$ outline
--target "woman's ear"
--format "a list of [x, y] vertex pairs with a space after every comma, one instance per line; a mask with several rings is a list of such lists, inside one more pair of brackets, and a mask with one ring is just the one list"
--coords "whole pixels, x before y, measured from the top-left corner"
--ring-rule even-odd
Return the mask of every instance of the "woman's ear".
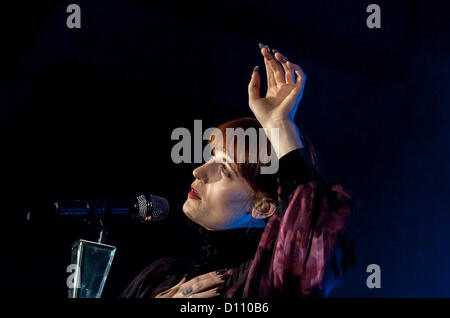
[[267, 218], [271, 216], [275, 213], [276, 207], [273, 202], [275, 202], [273, 200], [266, 198], [264, 198], [256, 204], [255, 205], [252, 210], [252, 217], [256, 219], [262, 219]]

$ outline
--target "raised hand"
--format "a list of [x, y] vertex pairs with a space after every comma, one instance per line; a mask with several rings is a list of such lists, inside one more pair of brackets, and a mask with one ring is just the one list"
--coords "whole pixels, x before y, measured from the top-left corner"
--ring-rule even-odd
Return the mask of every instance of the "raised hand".
[[[293, 120], [303, 93], [306, 76], [298, 65], [288, 61], [286, 57], [276, 50], [272, 50], [273, 55], [267, 46], [260, 44], [261, 53], [264, 57], [267, 79], [267, 91], [264, 98], [260, 96], [260, 76], [258, 66], [254, 69], [248, 86], [249, 102], [249, 106], [253, 113], [264, 129], [276, 153], [278, 158], [280, 158], [291, 151], [295, 149], [303, 147], [298, 128]], [[275, 135], [273, 129], [277, 129], [278, 133]]]
[[264, 58], [267, 78], [267, 91], [264, 98], [260, 96], [260, 76], [258, 67], [255, 68], [248, 86], [249, 100], [249, 105], [256, 118], [263, 126], [271, 122], [283, 120], [289, 120], [293, 121], [299, 102], [302, 96], [306, 77], [304, 73], [298, 65], [289, 61], [278, 51], [272, 49], [273, 54], [270, 52], [268, 47], [260, 44], [261, 52]]

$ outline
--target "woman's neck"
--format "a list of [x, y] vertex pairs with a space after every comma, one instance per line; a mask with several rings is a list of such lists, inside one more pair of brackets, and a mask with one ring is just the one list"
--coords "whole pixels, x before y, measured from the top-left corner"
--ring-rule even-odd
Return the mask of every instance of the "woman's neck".
[[200, 257], [193, 260], [193, 269], [196, 275], [223, 268], [227, 268], [236, 267], [245, 262], [253, 258], [255, 253], [264, 228], [242, 228], [219, 231], [211, 231], [201, 227], [199, 230], [202, 240], [202, 253]]

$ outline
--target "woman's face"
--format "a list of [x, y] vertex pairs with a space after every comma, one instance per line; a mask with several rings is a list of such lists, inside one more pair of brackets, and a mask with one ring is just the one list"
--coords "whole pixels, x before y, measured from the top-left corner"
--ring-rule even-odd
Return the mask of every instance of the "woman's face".
[[222, 151], [218, 151], [222, 147], [215, 147], [215, 151], [213, 157], [207, 162], [193, 171], [195, 180], [191, 185], [199, 199], [189, 194], [183, 206], [183, 212], [192, 220], [209, 230], [223, 230], [243, 227], [247, 227], [252, 218], [251, 210], [253, 201], [252, 196], [253, 191], [248, 183], [240, 174], [235, 164], [221, 160], [227, 155]]

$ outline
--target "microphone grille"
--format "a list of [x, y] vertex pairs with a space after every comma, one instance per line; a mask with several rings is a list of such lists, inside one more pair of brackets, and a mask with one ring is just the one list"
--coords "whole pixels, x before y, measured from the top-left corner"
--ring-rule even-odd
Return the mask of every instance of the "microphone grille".
[[151, 221], [151, 222], [160, 220], [164, 219], [168, 216], [169, 210], [169, 206], [168, 201], [166, 198], [155, 195], [140, 195], [137, 197], [138, 209], [138, 219], [141, 221]]

